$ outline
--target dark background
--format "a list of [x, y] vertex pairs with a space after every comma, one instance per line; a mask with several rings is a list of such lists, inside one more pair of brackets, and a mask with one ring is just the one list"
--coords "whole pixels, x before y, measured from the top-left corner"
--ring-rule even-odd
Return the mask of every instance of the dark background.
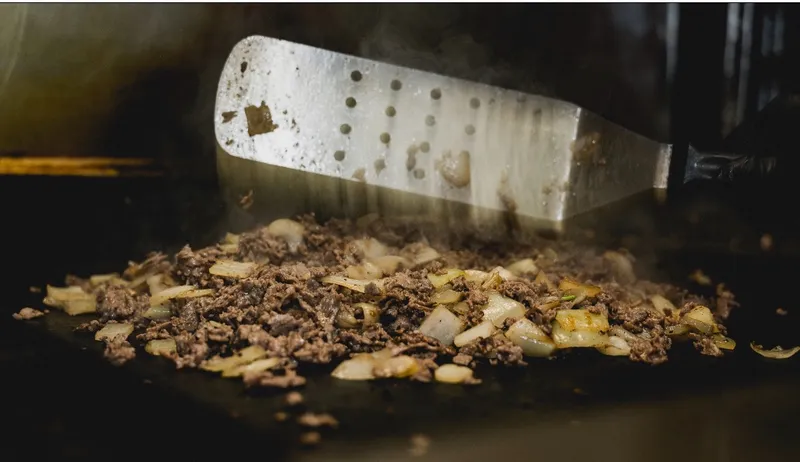
[[[769, 144], [791, 165], [796, 115], [800, 10], [791, 5], [743, 4], [689, 5], [339, 5], [52, 5], [0, 5], [0, 20], [24, 25], [0, 46], [0, 156], [110, 156], [151, 157], [163, 164], [167, 176], [154, 179], [104, 179], [0, 176], [1, 240], [6, 243], [0, 345], [0, 364], [9, 389], [3, 397], [4, 419], [15, 430], [5, 438], [13, 461], [41, 455], [79, 459], [134, 450], [185, 432], [225, 433], [231, 440], [247, 431], [179, 396], [170, 396], [102, 363], [97, 356], [9, 318], [11, 313], [38, 300], [27, 293], [28, 287], [60, 282], [66, 273], [88, 274], [115, 271], [152, 249], [172, 250], [186, 242], [208, 243], [226, 229], [228, 213], [216, 190], [212, 117], [214, 95], [221, 66], [234, 43], [250, 34], [265, 34], [345, 52], [571, 100], [643, 134], [665, 142], [691, 142], [703, 148], [758, 149]], [[658, 231], [673, 238], [698, 261], [727, 270], [726, 277], [740, 276], [742, 289], [754, 293], [756, 271], [759, 284], [792, 287], [788, 271], [799, 252], [793, 183], [784, 181], [756, 185], [688, 187], [671, 195], [668, 223]], [[758, 247], [758, 238], [767, 231], [775, 236], [775, 249], [766, 257]], [[761, 302], [751, 295], [755, 309], [771, 314], [782, 299]], [[767, 116], [758, 113], [778, 95], [783, 96]], [[753, 319], [749, 314], [737, 322], [746, 324]], [[780, 335], [791, 343], [791, 330]]]

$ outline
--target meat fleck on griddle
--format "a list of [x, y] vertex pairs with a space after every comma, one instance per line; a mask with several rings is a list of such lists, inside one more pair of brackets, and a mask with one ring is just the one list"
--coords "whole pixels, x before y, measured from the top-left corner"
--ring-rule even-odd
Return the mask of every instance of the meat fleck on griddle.
[[[47, 293], [51, 307], [77, 297], [86, 302], [96, 301], [96, 319], [83, 323], [80, 332], [96, 332], [111, 322], [131, 324], [134, 338], [179, 367], [199, 368], [243, 381], [247, 387], [293, 388], [305, 385], [304, 371], [312, 364], [361, 364], [361, 376], [371, 379], [389, 377], [431, 382], [440, 364], [474, 367], [481, 362], [500, 367], [520, 367], [539, 360], [524, 340], [533, 335], [558, 350], [593, 348], [638, 362], [657, 364], [666, 361], [673, 342], [688, 338], [703, 355], [720, 356], [731, 346], [722, 322], [736, 305], [733, 294], [720, 285], [715, 299], [706, 299], [671, 285], [645, 281], [625, 272], [625, 260], [634, 258], [624, 251], [614, 252], [615, 259], [605, 258], [607, 251], [536, 237], [523, 242], [490, 242], [475, 234], [451, 235], [432, 224], [393, 222], [375, 217], [358, 221], [332, 220], [320, 225], [311, 214], [227, 237], [224, 242], [195, 250], [186, 245], [172, 257], [152, 252], [143, 263], [131, 263], [120, 277], [70, 278], [66, 292]], [[123, 336], [106, 341], [106, 358], [118, 365], [134, 358], [136, 350]], [[438, 306], [450, 311], [448, 336], [422, 327]], [[532, 259], [533, 267], [514, 275], [511, 263]], [[15, 318], [41, 315], [26, 307]], [[514, 326], [526, 329], [523, 337], [513, 335]], [[490, 329], [473, 338], [471, 329]], [[575, 344], [574, 335], [581, 333], [584, 344]], [[480, 383], [472, 376], [459, 383]]]
[[28, 307], [26, 307], [21, 309], [18, 313], [13, 313], [12, 317], [17, 320], [28, 320], [37, 318], [46, 315], [43, 311], [38, 310]]

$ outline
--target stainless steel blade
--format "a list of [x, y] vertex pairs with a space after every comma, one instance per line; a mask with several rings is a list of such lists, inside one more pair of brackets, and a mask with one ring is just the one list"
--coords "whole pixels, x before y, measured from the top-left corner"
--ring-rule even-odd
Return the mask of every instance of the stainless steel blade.
[[[237, 44], [227, 60], [220, 79], [215, 110], [215, 131], [220, 150], [220, 173], [227, 188], [241, 190], [247, 187], [265, 188], [281, 175], [306, 202], [338, 195], [340, 200], [361, 201], [358, 186], [340, 184], [338, 193], [331, 191], [330, 179], [408, 193], [414, 196], [468, 205], [466, 210], [511, 211], [557, 229], [565, 219], [648, 189], [666, 187], [671, 147], [645, 138], [569, 102], [509, 90], [387, 64], [266, 37], [252, 36]], [[254, 162], [280, 168], [271, 174], [258, 173]], [[302, 180], [284, 168], [307, 173], [313, 180]], [[310, 184], [313, 191], [304, 191], [296, 183]], [[233, 161], [230, 156], [250, 162]], [[314, 188], [320, 182], [328, 186]]]

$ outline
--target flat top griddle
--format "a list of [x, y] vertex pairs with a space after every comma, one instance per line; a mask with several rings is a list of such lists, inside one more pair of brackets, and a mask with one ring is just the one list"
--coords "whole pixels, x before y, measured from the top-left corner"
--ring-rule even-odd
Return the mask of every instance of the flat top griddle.
[[[397, 382], [351, 383], [329, 379], [330, 367], [313, 371], [303, 393], [311, 411], [332, 413], [341, 423], [339, 430], [323, 432], [323, 445], [308, 452], [298, 446], [299, 428], [293, 423], [277, 424], [272, 415], [282, 408], [282, 394], [274, 391], [246, 392], [239, 381], [220, 379], [198, 371], [175, 371], [169, 362], [144, 355], [118, 369], [100, 359], [101, 346], [88, 336], [75, 335], [71, 330], [80, 320], [58, 314], [28, 323], [12, 323], [7, 315], [25, 305], [39, 306], [40, 295], [27, 294], [27, 286], [61, 281], [65, 273], [91, 274], [117, 269], [148, 250], [179, 244], [183, 235], [198, 245], [229, 224], [221, 218], [219, 204], [196, 184], [187, 189], [164, 180], [27, 180], [1, 182], [5, 194], [22, 198], [8, 212], [21, 223], [5, 229], [11, 259], [18, 267], [9, 279], [2, 326], [13, 340], [2, 356], [18, 393], [4, 396], [4, 406], [30, 426], [17, 428], [16, 449], [29, 456], [43, 451], [66, 459], [69, 437], [51, 437], [35, 423], [67, 405], [62, 430], [84, 443], [74, 458], [83, 459], [123, 447], [126, 454], [152, 454], [147, 445], [165, 445], [164, 454], [230, 456], [257, 453], [272, 460], [406, 460], [412, 434], [425, 434], [432, 442], [425, 460], [484, 460], [488, 457], [587, 458], [594, 460], [757, 460], [791, 460], [800, 448], [797, 440], [800, 375], [798, 358], [768, 362], [748, 349], [748, 341], [794, 347], [799, 341], [800, 308], [792, 302], [798, 256], [792, 254], [703, 251], [701, 244], [659, 253], [660, 272], [688, 285], [684, 275], [699, 267], [734, 291], [742, 305], [729, 319], [729, 332], [738, 343], [735, 353], [719, 359], [701, 357], [689, 347], [677, 348], [668, 364], [652, 367], [582, 351], [556, 360], [535, 361], [525, 370], [478, 369], [484, 385], [470, 388]], [[703, 232], [685, 232], [697, 244]], [[787, 317], [774, 314], [778, 306], [788, 309]], [[38, 438], [51, 443], [26, 444]], [[128, 430], [115, 432], [112, 427], [121, 425]]]

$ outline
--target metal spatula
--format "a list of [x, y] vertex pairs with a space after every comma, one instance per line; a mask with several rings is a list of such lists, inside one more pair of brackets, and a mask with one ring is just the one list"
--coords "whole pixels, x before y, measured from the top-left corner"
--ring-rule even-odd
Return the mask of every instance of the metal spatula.
[[[430, 213], [444, 220], [483, 219], [510, 211], [546, 227], [560, 229], [566, 219], [646, 190], [667, 188], [672, 147], [644, 138], [572, 103], [405, 68], [266, 37], [254, 36], [241, 41], [231, 52], [221, 76], [215, 108], [215, 131], [220, 150], [219, 169], [226, 190], [240, 195], [251, 189], [272, 214], [282, 214], [321, 210], [330, 213], [400, 210], [407, 213]], [[695, 156], [691, 174], [717, 175], [730, 159], [716, 157], [714, 162]]]

